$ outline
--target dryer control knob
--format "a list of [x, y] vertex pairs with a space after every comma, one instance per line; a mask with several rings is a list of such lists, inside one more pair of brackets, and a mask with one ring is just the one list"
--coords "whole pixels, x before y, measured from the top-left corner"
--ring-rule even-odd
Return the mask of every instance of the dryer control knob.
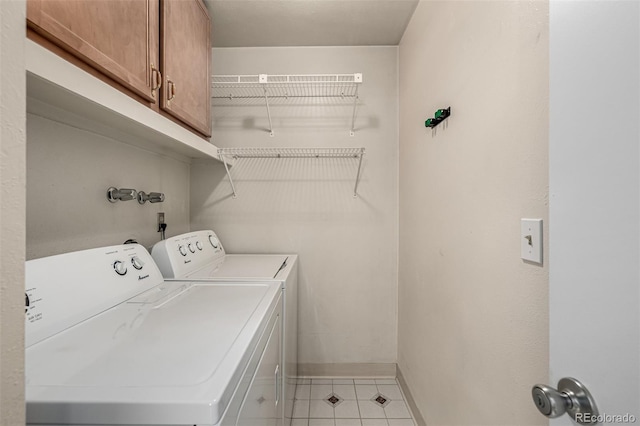
[[209, 240], [212, 246], [216, 249], [219, 247], [219, 241], [215, 236], [211, 235], [209, 235]]
[[197, 249], [201, 251], [203, 250], [203, 247], [200, 241], [197, 241], [196, 244]]
[[126, 274], [127, 273], [127, 269], [125, 263], [121, 261], [115, 261], [113, 265], [113, 267], [115, 271], [117, 274], [122, 276]]
[[133, 258], [132, 256], [131, 262], [134, 268], [138, 270], [140, 270], [143, 268], [144, 264], [144, 263], [138, 256], [134, 256]]
[[178, 248], [179, 252], [182, 256], [186, 256], [187, 255], [187, 251], [185, 247], [182, 245], [181, 244]]
[[196, 250], [190, 242], [188, 245], [188, 248], [191, 253], [195, 253]]

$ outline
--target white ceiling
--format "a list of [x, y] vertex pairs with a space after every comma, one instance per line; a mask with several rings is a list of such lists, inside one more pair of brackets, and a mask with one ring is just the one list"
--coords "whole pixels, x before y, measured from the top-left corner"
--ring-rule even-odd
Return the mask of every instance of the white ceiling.
[[398, 45], [419, 0], [205, 0], [212, 19], [212, 46], [218, 47], [306, 46]]

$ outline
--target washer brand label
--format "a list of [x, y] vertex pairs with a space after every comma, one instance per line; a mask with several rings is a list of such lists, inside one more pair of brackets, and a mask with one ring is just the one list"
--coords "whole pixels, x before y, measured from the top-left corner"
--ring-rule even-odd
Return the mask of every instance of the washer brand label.
[[141, 276], [139, 276], [138, 280], [142, 280], [147, 278], [149, 277], [148, 273], [147, 275]]
[[32, 313], [34, 314], [27, 313], [27, 320], [31, 323], [37, 322], [38, 321], [42, 319], [43, 317], [42, 313], [38, 312], [39, 313]]

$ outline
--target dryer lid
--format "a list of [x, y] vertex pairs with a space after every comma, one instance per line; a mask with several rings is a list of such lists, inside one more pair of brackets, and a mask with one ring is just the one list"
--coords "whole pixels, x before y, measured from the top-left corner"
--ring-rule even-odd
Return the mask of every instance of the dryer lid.
[[289, 256], [285, 255], [231, 255], [227, 254], [221, 259], [187, 275], [185, 278], [190, 279], [205, 279], [209, 278], [216, 279], [251, 279], [270, 280], [275, 278], [288, 260]]

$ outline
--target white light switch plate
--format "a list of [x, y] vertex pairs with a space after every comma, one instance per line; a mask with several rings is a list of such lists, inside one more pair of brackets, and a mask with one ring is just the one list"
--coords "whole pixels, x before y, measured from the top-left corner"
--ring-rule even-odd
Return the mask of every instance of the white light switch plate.
[[542, 219], [529, 219], [523, 218], [521, 221], [521, 257], [525, 260], [537, 263], [542, 264]]

